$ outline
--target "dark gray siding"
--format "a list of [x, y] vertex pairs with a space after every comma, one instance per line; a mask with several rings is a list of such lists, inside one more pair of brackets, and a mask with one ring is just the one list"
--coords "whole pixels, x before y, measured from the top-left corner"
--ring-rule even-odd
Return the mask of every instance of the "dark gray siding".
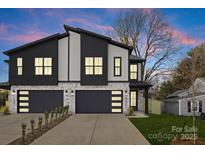
[[[82, 33], [81, 36], [81, 85], [107, 85], [108, 83], [108, 71], [107, 67], [108, 61], [108, 43], [106, 40], [95, 37], [88, 35]], [[85, 57], [103, 57], [103, 75], [85, 75]]]
[[[37, 44], [30, 47], [27, 47], [21, 50], [10, 55], [9, 64], [9, 83], [12, 85], [56, 85], [58, 80], [58, 42], [57, 38], [51, 40], [45, 41]], [[34, 63], [35, 57], [52, 57], [53, 63], [52, 71], [52, 75], [50, 76], [36, 76], [35, 73], [35, 68]], [[23, 75], [18, 77], [17, 72], [17, 62], [16, 62], [18, 57], [22, 57], [23, 59]]]

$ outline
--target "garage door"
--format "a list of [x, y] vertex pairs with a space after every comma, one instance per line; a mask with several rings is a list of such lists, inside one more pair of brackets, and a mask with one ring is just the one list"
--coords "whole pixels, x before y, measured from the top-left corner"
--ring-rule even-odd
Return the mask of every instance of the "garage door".
[[50, 111], [56, 108], [56, 107], [63, 106], [63, 91], [54, 91], [38, 90], [30, 91], [20, 90], [22, 91], [18, 91], [18, 113], [28, 113], [26, 112], [33, 113], [42, 113], [46, 111]]
[[79, 90], [81, 91], [76, 91], [76, 113], [122, 113], [122, 91], [111, 91], [101, 90], [103, 91], [95, 90], [89, 90], [85, 91], [83, 90]]

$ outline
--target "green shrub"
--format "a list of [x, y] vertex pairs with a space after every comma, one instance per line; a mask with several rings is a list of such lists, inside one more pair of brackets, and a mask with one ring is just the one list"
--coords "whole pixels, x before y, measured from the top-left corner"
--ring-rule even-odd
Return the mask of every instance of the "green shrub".
[[128, 110], [127, 114], [129, 115], [127, 116], [132, 116], [134, 112], [134, 109], [131, 107], [129, 107]]
[[0, 108], [0, 112], [4, 114], [5, 115], [6, 115], [10, 114], [9, 110], [9, 106], [7, 105], [4, 106]]

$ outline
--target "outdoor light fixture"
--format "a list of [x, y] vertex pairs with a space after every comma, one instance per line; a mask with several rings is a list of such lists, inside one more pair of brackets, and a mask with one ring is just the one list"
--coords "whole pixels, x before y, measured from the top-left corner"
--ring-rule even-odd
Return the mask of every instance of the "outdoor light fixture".
[[75, 95], [74, 94], [74, 91], [72, 89], [71, 91], [71, 96]]
[[12, 95], [15, 95], [15, 90], [13, 90], [12, 93]]
[[125, 96], [129, 95], [128, 94], [127, 90], [125, 90]]

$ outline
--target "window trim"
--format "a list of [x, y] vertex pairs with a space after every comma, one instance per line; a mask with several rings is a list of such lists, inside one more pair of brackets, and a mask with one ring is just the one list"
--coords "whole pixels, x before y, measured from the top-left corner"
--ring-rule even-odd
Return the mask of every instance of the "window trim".
[[[122, 57], [114, 57], [114, 69], [113, 67], [114, 71], [112, 72], [114, 72], [114, 76], [117, 77], [123, 76], [122, 75]], [[117, 59], [120, 59], [120, 66], [116, 66], [115, 63], [116, 58]], [[115, 69], [118, 68], [120, 69], [119, 75], [116, 75], [116, 73]]]
[[[130, 64], [129, 67], [129, 72], [130, 80], [138, 80], [138, 64]], [[136, 65], [136, 71], [131, 71], [131, 65]], [[131, 79], [131, 73], [136, 73], [136, 79]]]
[[[99, 76], [103, 75], [103, 57], [95, 56], [95, 57], [87, 56], [89, 57], [85, 57], [84, 60], [85, 60], [84, 63], [84, 68], [85, 72], [84, 72], [86, 76]], [[102, 62], [102, 64], [101, 65], [97, 65], [95, 62], [95, 59], [97, 58], [101, 58]], [[90, 65], [86, 64], [86, 58], [92, 58], [92, 62], [93, 64], [92, 65], [88, 64]], [[86, 74], [86, 68], [91, 68], [92, 70], [92, 74]], [[96, 68], [101, 68], [102, 69], [102, 73], [100, 74], [96, 74]]]
[[[53, 58], [51, 57], [35, 57], [34, 60], [35, 74], [35, 76], [52, 76], [53, 74], [53, 70], [52, 72], [53, 66]], [[36, 59], [42, 59], [42, 65], [36, 65]], [[46, 65], [45, 66], [45, 61], [46, 59], [50, 59], [51, 61], [51, 62], [50, 66]], [[36, 74], [36, 68], [41, 68], [42, 70], [42, 74]], [[46, 74], [45, 72], [46, 68], [50, 68], [51, 70], [51, 74]]]
[[[23, 75], [23, 58], [22, 57], [17, 57], [16, 65], [17, 65], [17, 74], [18, 76], [22, 76]], [[21, 60], [21, 64], [19, 64], [19, 60]], [[20, 70], [21, 69], [21, 71]], [[21, 73], [20, 73], [21, 72]]]

